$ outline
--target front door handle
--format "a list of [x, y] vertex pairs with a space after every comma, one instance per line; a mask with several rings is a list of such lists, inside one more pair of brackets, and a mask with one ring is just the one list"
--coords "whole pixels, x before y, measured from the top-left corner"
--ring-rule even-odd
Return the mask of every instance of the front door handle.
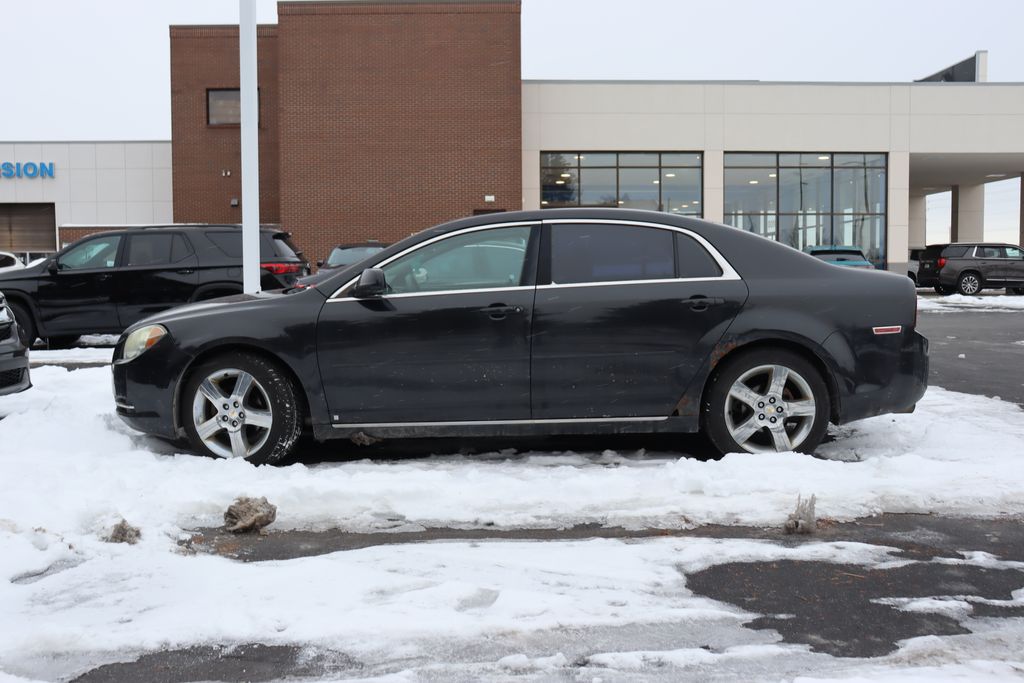
[[523, 307], [519, 306], [511, 306], [503, 304], [493, 304], [480, 310], [488, 315], [493, 320], [501, 320], [506, 318], [510, 314], [518, 314], [523, 312]]
[[192, 274], [195, 270], [191, 268], [183, 268], [176, 270], [177, 275], [178, 274]]
[[703, 295], [696, 295], [689, 298], [686, 302], [690, 304], [691, 310], [698, 311], [703, 311], [712, 306], [722, 305], [725, 303], [725, 299], [720, 297], [707, 297]]

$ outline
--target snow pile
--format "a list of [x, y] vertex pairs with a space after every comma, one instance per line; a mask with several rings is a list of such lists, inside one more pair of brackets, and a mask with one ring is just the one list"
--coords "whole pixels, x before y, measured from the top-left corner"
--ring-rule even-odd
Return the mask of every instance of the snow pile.
[[32, 365], [51, 364], [59, 363], [64, 364], [87, 364], [108, 365], [112, 362], [113, 349], [100, 347], [83, 347], [57, 350], [39, 349], [30, 350], [29, 357]]
[[947, 296], [929, 297], [918, 296], [918, 310], [924, 312], [984, 311], [989, 312], [1000, 311], [1004, 312], [1015, 311], [1024, 311], [1024, 296], [1016, 295], [984, 295], [968, 296], [955, 294]]
[[100, 534], [125, 517], [141, 528], [144, 543], [175, 537], [181, 528], [221, 525], [223, 511], [237, 496], [265, 497], [279, 506], [275, 529], [340, 527], [355, 530], [433, 526], [560, 527], [583, 523], [645, 527], [685, 527], [705, 523], [781, 525], [798, 496], [816, 494], [820, 516], [847, 519], [880, 512], [940, 512], [953, 515], [992, 515], [1024, 512], [1024, 414], [1015, 404], [931, 388], [914, 414], [878, 417], [836, 429], [836, 440], [819, 447], [820, 459], [794, 453], [766, 455], [733, 454], [714, 462], [657, 453], [521, 454], [496, 453], [470, 457], [452, 455], [400, 460], [347, 462], [255, 468], [245, 462], [175, 455], [173, 447], [133, 432], [113, 413], [109, 369], [71, 371], [45, 366], [34, 371], [35, 389], [0, 400], [0, 470], [0, 518], [25, 529], [41, 527], [58, 534]]

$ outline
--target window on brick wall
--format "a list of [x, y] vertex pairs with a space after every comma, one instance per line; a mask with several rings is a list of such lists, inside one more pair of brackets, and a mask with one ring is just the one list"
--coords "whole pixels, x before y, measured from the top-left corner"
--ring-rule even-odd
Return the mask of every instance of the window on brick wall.
[[240, 89], [207, 89], [207, 125], [240, 125]]

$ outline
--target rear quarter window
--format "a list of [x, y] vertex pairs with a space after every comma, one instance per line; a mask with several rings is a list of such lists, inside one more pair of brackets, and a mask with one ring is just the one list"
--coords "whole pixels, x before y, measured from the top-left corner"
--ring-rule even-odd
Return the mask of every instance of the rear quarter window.
[[971, 249], [971, 247], [967, 245], [951, 245], [943, 249], [941, 253], [942, 256], [948, 258], [958, 258], [966, 256]]
[[[300, 258], [297, 251], [286, 237], [275, 238], [274, 234], [266, 232], [260, 232], [260, 259], [278, 259], [282, 258], [293, 259]], [[241, 259], [242, 255], [242, 236], [241, 231], [227, 232], [207, 232], [209, 238], [223, 254], [231, 258]]]
[[685, 234], [675, 233], [678, 277], [682, 278], [717, 277], [722, 275], [721, 268], [705, 248], [694, 239]]

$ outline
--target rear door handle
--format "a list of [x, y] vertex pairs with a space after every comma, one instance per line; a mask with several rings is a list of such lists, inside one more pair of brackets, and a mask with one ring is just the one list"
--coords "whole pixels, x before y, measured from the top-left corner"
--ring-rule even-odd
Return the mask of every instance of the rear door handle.
[[690, 305], [691, 309], [695, 311], [701, 311], [706, 310], [711, 306], [723, 305], [725, 303], [725, 299], [720, 297], [708, 297], [701, 295], [696, 295], [689, 298], [687, 301]]
[[112, 275], [108, 273], [98, 274], [98, 280], [101, 281], [106, 281], [111, 279]]
[[194, 272], [194, 269], [190, 268], [182, 268], [182, 269], [175, 270], [177, 274], [190, 274]]
[[519, 306], [511, 306], [503, 304], [493, 304], [480, 310], [488, 315], [492, 320], [501, 320], [510, 314], [518, 314], [523, 312], [523, 307]]

